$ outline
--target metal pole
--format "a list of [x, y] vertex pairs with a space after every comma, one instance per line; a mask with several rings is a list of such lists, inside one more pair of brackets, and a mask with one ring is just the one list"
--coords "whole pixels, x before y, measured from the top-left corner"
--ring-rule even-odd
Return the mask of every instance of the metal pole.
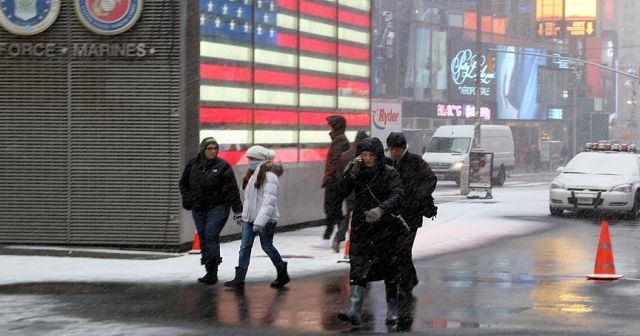
[[575, 156], [577, 153], [577, 96], [576, 98], [577, 92], [577, 84], [578, 86], [577, 78], [574, 78], [573, 89], [572, 108], [573, 106], [572, 127], [572, 156]]
[[475, 83], [475, 106], [474, 143], [473, 148], [481, 148], [481, 139], [480, 135], [481, 129], [480, 125], [481, 119], [480, 111], [481, 99], [481, 63], [482, 49], [481, 34], [481, 9], [480, 0], [476, 0], [476, 55], [475, 68], [476, 72]]

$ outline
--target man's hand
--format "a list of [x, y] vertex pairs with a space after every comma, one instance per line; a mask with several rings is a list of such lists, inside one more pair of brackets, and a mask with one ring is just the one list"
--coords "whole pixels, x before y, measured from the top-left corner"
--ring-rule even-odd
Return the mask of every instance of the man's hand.
[[349, 171], [350, 175], [354, 178], [356, 178], [360, 172], [362, 168], [363, 163], [361, 158], [360, 157], [356, 157], [349, 165], [350, 166]]
[[233, 218], [234, 218], [234, 219], [238, 225], [241, 225], [242, 223], [242, 214], [240, 213], [236, 213]]
[[373, 223], [379, 221], [384, 212], [380, 207], [376, 207], [365, 212], [365, 221], [368, 223]]

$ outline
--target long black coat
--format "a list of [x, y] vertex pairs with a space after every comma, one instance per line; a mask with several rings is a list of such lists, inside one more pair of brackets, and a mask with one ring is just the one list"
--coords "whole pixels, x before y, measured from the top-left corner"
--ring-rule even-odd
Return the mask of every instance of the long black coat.
[[423, 216], [425, 212], [425, 207], [433, 205], [433, 199], [432, 194], [436, 187], [437, 182], [437, 178], [428, 165], [419, 155], [405, 151], [402, 157], [397, 161], [387, 158], [386, 163], [398, 170], [401, 178], [405, 194], [405, 198], [402, 207], [401, 213], [404, 218], [410, 227], [414, 229], [422, 226]]
[[[364, 150], [375, 152], [378, 159], [377, 166], [370, 168], [363, 168], [359, 175], [354, 178], [348, 168], [343, 177], [342, 192], [346, 197], [352, 190], [355, 194], [355, 206], [351, 222], [350, 251], [350, 278], [353, 283], [364, 283], [397, 277], [398, 273], [397, 255], [393, 248], [405, 228], [389, 215], [399, 212], [404, 196], [401, 179], [397, 171], [393, 168], [384, 164], [384, 154], [382, 145], [377, 138], [364, 139], [358, 146], [356, 153], [357, 157]], [[378, 222], [370, 223], [365, 222], [365, 211], [379, 206], [385, 213]]]

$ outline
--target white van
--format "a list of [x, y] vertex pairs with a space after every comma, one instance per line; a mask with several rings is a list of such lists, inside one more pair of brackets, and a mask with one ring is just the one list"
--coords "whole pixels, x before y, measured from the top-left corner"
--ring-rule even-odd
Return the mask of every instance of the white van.
[[[474, 131], [474, 125], [446, 125], [438, 128], [433, 135], [425, 153], [422, 158], [427, 162], [439, 180], [455, 181], [459, 185], [461, 169], [464, 163], [468, 164], [469, 151], [473, 147]], [[500, 125], [481, 125], [480, 140], [483, 152], [493, 152], [493, 185], [502, 186], [507, 176], [513, 172], [515, 163], [514, 144], [512, 133], [508, 126]]]

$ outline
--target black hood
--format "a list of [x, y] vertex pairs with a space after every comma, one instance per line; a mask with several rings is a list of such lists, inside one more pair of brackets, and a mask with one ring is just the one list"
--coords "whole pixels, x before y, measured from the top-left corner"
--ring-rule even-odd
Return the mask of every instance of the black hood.
[[356, 152], [356, 156], [360, 156], [363, 151], [368, 151], [374, 153], [376, 156], [376, 166], [378, 170], [384, 170], [385, 160], [384, 148], [382, 142], [378, 138], [372, 137], [374, 138], [367, 138], [362, 140], [357, 146]]

